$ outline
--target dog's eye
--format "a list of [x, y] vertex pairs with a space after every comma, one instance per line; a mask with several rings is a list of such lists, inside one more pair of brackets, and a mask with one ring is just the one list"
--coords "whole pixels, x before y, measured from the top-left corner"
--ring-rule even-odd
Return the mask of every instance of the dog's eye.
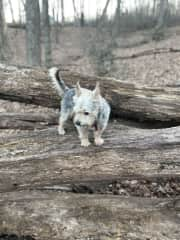
[[85, 115], [89, 115], [89, 112], [84, 112]]

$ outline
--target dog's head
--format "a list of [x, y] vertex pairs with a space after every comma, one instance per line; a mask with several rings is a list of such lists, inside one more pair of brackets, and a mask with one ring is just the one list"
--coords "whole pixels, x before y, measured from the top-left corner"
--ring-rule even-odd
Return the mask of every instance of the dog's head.
[[75, 125], [81, 127], [85, 127], [90, 128], [95, 127], [96, 124], [99, 111], [100, 101], [101, 96], [100, 94], [100, 90], [99, 83], [97, 83], [95, 89], [92, 91], [82, 88], [81, 87], [79, 83], [77, 83], [76, 85], [75, 92], [76, 90], [75, 99], [74, 114], [74, 118], [73, 120]]

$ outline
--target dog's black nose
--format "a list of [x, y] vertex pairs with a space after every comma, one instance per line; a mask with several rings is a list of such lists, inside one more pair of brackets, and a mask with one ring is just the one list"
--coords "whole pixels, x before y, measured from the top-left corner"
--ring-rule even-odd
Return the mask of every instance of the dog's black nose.
[[76, 121], [75, 124], [77, 126], [81, 126], [81, 125], [80, 121]]

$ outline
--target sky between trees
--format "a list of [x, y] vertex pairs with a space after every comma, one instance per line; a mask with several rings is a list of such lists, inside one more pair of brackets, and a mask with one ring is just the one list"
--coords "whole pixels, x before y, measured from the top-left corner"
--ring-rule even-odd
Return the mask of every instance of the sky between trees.
[[[101, 14], [106, 2], [106, 0], [75, 0], [77, 10], [80, 12], [81, 5], [84, 4], [84, 11], [86, 18], [92, 18], [96, 17], [97, 14]], [[144, 5], [142, 4], [147, 4], [147, 3], [151, 5], [153, 2], [153, 0], [122, 0], [123, 2], [123, 9], [127, 9], [130, 10], [134, 8], [139, 4]], [[74, 17], [74, 13], [73, 9], [72, 0], [64, 0], [64, 6], [65, 16], [66, 20], [71, 21]], [[18, 21], [18, 15], [19, 9], [21, 9], [22, 13], [24, 12], [24, 8], [21, 0], [11, 0], [13, 8], [15, 20]], [[6, 21], [11, 23], [12, 19], [10, 9], [8, 2], [10, 0], [4, 0], [5, 6], [5, 11]], [[113, 16], [114, 13], [116, 8], [117, 2], [117, 0], [111, 0], [110, 4], [109, 5], [107, 13], [109, 17]], [[57, 5], [57, 0], [49, 0], [49, 5], [50, 11], [49, 9], [49, 14], [52, 15], [52, 8]], [[169, 0], [170, 4], [171, 2], [177, 5], [180, 1], [180, 0]], [[23, 15], [23, 19], [25, 19], [25, 14], [21, 14]], [[59, 11], [59, 15], [61, 16], [61, 14]]]

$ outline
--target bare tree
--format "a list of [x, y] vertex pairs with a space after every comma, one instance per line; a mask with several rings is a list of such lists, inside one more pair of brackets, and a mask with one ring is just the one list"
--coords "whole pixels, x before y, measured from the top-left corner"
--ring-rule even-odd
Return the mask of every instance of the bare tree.
[[19, 22], [22, 23], [22, 19], [21, 8], [21, 3], [22, 2], [18, 1], [18, 6], [19, 18]]
[[26, 9], [26, 5], [25, 0], [19, 0], [19, 6], [20, 4], [19, 11], [22, 11], [20, 12], [19, 12], [21, 19], [22, 23], [23, 22], [26, 20], [24, 18]]
[[107, 0], [104, 8], [102, 14], [100, 18], [100, 21], [103, 21], [106, 15], [108, 6], [109, 6], [110, 0]]
[[81, 14], [80, 15], [80, 26], [83, 27], [85, 23], [85, 19], [84, 10], [84, 0], [81, 0], [80, 3]]
[[4, 12], [3, 0], [0, 0], [0, 60], [3, 61], [7, 60], [8, 50], [9, 49], [8, 46], [7, 36], [6, 29], [6, 25], [5, 21]]
[[49, 13], [49, 7], [48, 0], [43, 0], [42, 3], [42, 17], [43, 29], [42, 33], [43, 33], [45, 56], [45, 64], [48, 68], [51, 64], [52, 59], [51, 56], [51, 45], [50, 30], [49, 15], [48, 11]]
[[153, 0], [153, 17], [155, 17], [156, 10], [156, 6], [157, 0]]
[[153, 38], [154, 40], [158, 40], [162, 38], [164, 35], [164, 28], [166, 24], [167, 15], [169, 10], [169, 5], [168, 0], [160, 0], [159, 3], [158, 20], [157, 24], [155, 28], [154, 35], [153, 33]]
[[159, 7], [159, 14], [157, 28], [163, 28], [165, 26], [166, 22], [166, 17], [168, 12], [169, 6], [168, 0], [160, 0]]
[[76, 7], [75, 0], [72, 0], [73, 7], [74, 13], [74, 20], [77, 21], [75, 20], [79, 19], [78, 11], [77, 11]]
[[122, 0], [117, 0], [117, 5], [115, 15], [114, 23], [115, 31], [114, 30], [115, 35], [118, 35], [120, 31], [120, 23], [121, 9]]
[[57, 4], [56, 19], [56, 26], [55, 30], [56, 36], [55, 34], [56, 43], [59, 43], [59, 34], [60, 30], [59, 23], [59, 8], [60, 10], [59, 0], [57, 0]]
[[15, 23], [14, 13], [11, 0], [8, 0], [8, 2], [10, 9], [12, 20], [13, 23]]
[[59, 0], [56, 0], [56, 5], [54, 1], [54, 4], [52, 5], [53, 19], [53, 23], [54, 29], [53, 27], [54, 33], [54, 37], [56, 44], [59, 43], [59, 11], [60, 7], [59, 4]]
[[25, 11], [25, 7], [26, 5], [25, 0], [21, 0], [22, 5], [23, 5]]
[[63, 26], [65, 21], [64, 10], [64, 0], [61, 0], [61, 14], [62, 20], [62, 24]]
[[35, 65], [40, 65], [41, 63], [41, 51], [40, 32], [40, 14], [39, 1], [35, 0], [26, 0], [26, 42], [27, 60], [28, 64], [32, 66]]

